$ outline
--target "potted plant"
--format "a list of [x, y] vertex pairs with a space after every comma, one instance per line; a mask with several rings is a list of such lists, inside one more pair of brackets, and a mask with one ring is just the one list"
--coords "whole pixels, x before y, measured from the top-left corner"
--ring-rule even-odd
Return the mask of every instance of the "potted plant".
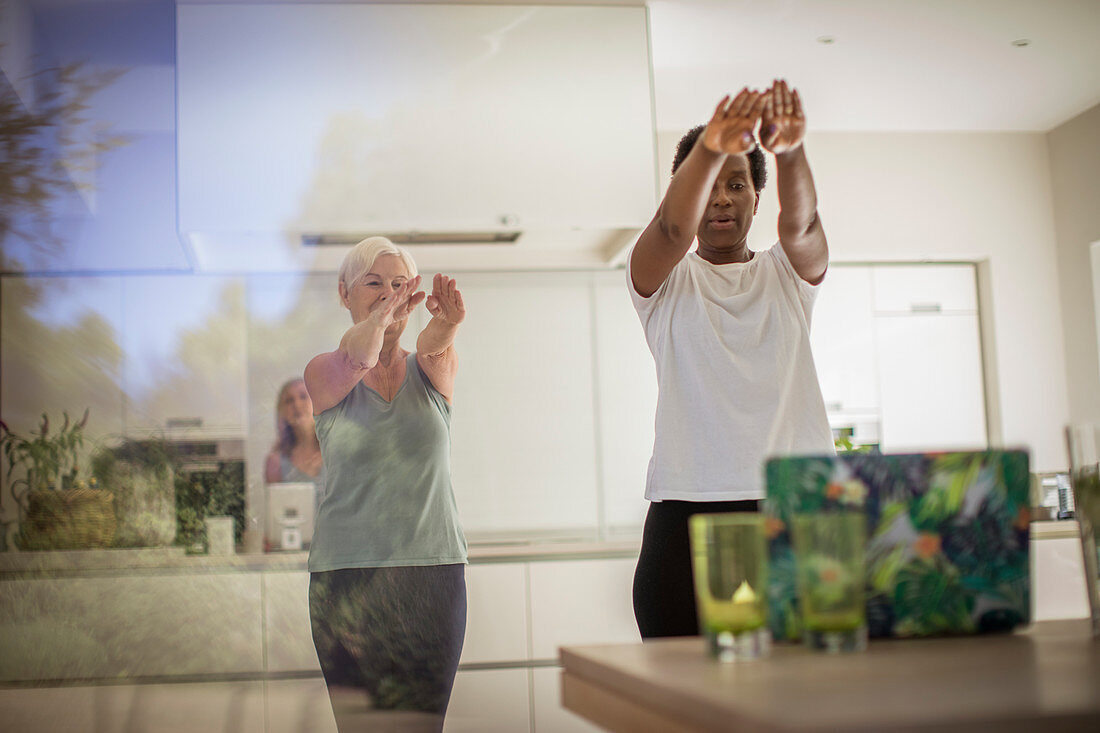
[[[244, 476], [243, 465], [227, 462], [219, 465], [216, 470], [200, 471], [180, 475], [176, 484], [178, 526], [177, 543], [188, 547], [190, 552], [210, 552], [214, 554], [227, 554], [232, 552], [231, 547], [241, 542], [244, 525]], [[218, 545], [217, 537], [221, 537], [221, 546]]]
[[179, 470], [179, 457], [168, 442], [156, 439], [138, 440], [127, 439], [117, 446], [102, 448], [92, 459], [92, 473], [101, 485], [114, 493], [117, 524], [114, 543], [115, 547], [155, 547], [171, 545], [175, 539], [177, 519], [176, 514], [175, 477]]
[[[49, 417], [44, 412], [38, 432], [25, 436], [16, 433], [0, 420], [0, 443], [8, 463], [9, 490], [18, 507], [16, 545], [22, 550], [83, 549], [109, 546], [113, 539], [116, 523], [111, 492], [99, 489], [94, 478], [86, 482], [80, 475], [79, 457], [85, 441], [84, 430], [88, 417], [88, 409], [80, 420], [73, 423], [66, 412], [61, 428], [51, 434]], [[22, 468], [23, 478], [13, 478], [18, 468]], [[6, 550], [7, 526], [5, 522], [4, 545]]]

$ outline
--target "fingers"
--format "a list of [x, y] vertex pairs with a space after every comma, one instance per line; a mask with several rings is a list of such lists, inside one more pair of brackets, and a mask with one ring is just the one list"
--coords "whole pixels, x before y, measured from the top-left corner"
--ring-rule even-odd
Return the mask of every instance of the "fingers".
[[389, 296], [383, 296], [379, 298], [380, 307], [387, 308], [392, 312], [396, 312], [401, 307], [407, 305], [413, 300], [418, 303], [423, 299], [424, 295], [422, 292], [418, 293], [417, 290], [422, 278], [418, 275], [404, 282]]
[[725, 114], [730, 101], [730, 97], [727, 93], [718, 104], [712, 117], [711, 121], [720, 120]]
[[433, 317], [437, 316], [456, 323], [461, 321], [465, 311], [464, 303], [455, 279], [442, 274], [436, 274], [433, 280], [433, 292], [425, 304]]
[[753, 104], [749, 111], [748, 116], [754, 119], [759, 119], [762, 115], [765, 109], [771, 101], [772, 97], [771, 92], [767, 92], [760, 94]]
[[799, 96], [797, 90], [791, 89], [785, 79], [774, 79], [771, 91], [775, 99], [775, 112], [779, 115], [793, 116], [800, 117], [802, 113], [801, 101]]
[[762, 93], [757, 90], [749, 90], [746, 88], [736, 97], [730, 107], [730, 116], [743, 117], [751, 116], [751, 111]]

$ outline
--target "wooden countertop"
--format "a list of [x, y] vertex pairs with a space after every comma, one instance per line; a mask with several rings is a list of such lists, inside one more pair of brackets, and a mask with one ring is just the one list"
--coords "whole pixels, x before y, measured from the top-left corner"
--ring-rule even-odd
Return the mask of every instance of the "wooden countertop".
[[797, 645], [777, 645], [769, 658], [741, 663], [719, 663], [708, 658], [700, 638], [655, 640], [644, 643], [561, 648], [563, 702], [565, 707], [612, 731], [752, 731], [756, 732], [823, 731], [1055, 731], [1100, 730], [1100, 639], [1092, 638], [1088, 620], [1045, 621], [1016, 634], [926, 639], [872, 641], [866, 653], [828, 656]]

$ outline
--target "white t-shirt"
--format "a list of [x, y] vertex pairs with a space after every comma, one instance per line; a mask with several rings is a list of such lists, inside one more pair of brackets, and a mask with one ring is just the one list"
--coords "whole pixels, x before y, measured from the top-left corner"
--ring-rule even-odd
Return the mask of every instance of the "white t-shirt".
[[810, 285], [797, 275], [778, 242], [746, 263], [711, 264], [692, 251], [681, 260], [655, 293], [646, 299], [635, 291], [627, 268], [628, 287], [656, 364], [659, 395], [656, 413], [654, 448], [647, 475], [646, 498], [652, 501], [668, 500], [721, 501], [763, 498], [763, 462], [772, 455], [833, 453], [834, 445], [811, 351], [809, 330], [812, 307], [819, 287]]

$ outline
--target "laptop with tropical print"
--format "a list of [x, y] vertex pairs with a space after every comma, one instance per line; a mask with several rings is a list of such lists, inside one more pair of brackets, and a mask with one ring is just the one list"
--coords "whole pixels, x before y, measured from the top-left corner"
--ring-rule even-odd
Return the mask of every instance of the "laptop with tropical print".
[[866, 569], [866, 598], [868, 633], [873, 637], [907, 637], [1005, 631], [1030, 621], [1029, 537], [1029, 458], [1024, 450], [993, 451], [904, 454], [847, 453], [825, 456], [772, 458], [765, 465], [767, 496], [764, 506], [769, 543], [768, 621], [775, 639], [797, 640], [801, 633], [795, 585], [795, 562], [789, 530], [793, 514], [859, 509], [865, 513], [867, 532]]

